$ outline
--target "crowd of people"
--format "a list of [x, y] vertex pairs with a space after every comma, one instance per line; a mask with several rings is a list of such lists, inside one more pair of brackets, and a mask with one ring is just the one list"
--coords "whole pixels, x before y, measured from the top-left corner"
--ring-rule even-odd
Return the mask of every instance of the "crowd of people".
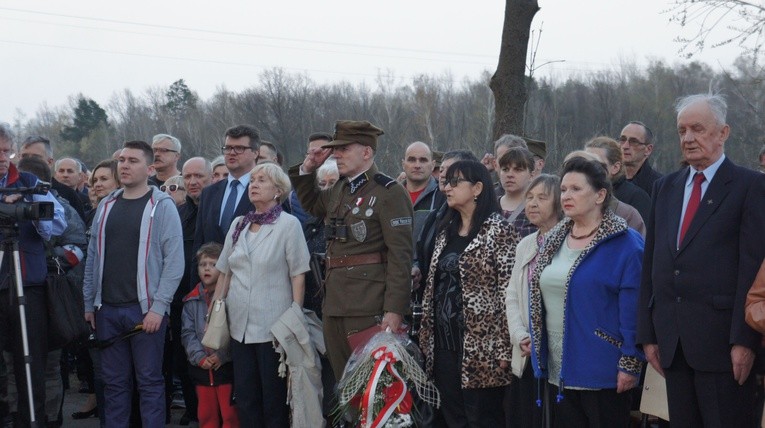
[[[306, 159], [287, 169], [277, 145], [262, 140], [258, 129], [245, 124], [226, 129], [219, 159], [191, 157], [179, 167], [183, 144], [171, 134], [157, 134], [151, 142], [131, 141], [91, 170], [76, 158], [54, 158], [50, 140], [36, 135], [17, 141], [7, 124], [0, 126], [0, 194], [3, 204], [52, 203], [53, 218], [0, 220], [3, 255], [0, 288], [0, 345], [6, 370], [3, 426], [63, 426], [63, 391], [69, 376], [64, 368], [73, 354], [87, 399], [71, 419], [98, 417], [103, 427], [164, 427], [174, 397], [182, 397], [185, 412], [178, 423], [212, 427], [354, 426], [348, 415], [338, 415], [335, 389], [353, 352], [348, 336], [372, 328], [408, 334], [422, 352], [424, 371], [440, 393], [440, 408], [421, 414], [420, 427], [627, 427], [647, 366], [665, 378], [671, 425], [681, 427], [754, 427], [758, 424], [756, 355], [764, 333], [745, 322], [747, 295], [765, 258], [765, 175], [736, 165], [725, 156], [727, 104], [720, 95], [701, 94], [681, 98], [676, 105], [680, 157], [678, 169], [664, 176], [651, 167], [650, 158], [655, 142], [649, 126], [636, 120], [625, 125], [618, 137], [596, 136], [568, 155], [558, 171], [545, 171], [546, 143], [506, 133], [481, 160], [457, 146], [442, 154], [423, 142], [412, 142], [403, 154], [400, 175], [380, 173], [374, 159], [383, 130], [366, 121], [339, 120], [333, 133], [317, 132], [306, 137]], [[47, 287], [53, 275], [65, 275], [81, 286], [85, 320], [95, 336], [60, 347], [49, 336]], [[229, 344], [215, 349], [202, 344], [215, 302], [226, 302]], [[19, 239], [20, 266], [15, 270], [9, 239]], [[50, 182], [50, 192], [25, 192], [41, 182]], [[765, 172], [765, 148], [759, 153], [760, 172]]]

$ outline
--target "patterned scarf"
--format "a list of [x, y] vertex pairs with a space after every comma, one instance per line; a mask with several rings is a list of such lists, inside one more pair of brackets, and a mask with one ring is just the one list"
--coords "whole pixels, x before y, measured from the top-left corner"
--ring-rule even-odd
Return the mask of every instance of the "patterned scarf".
[[262, 213], [258, 213], [254, 210], [249, 211], [240, 221], [237, 225], [232, 236], [233, 240], [233, 244], [236, 244], [242, 231], [252, 223], [262, 225], [274, 223], [282, 212], [281, 204], [277, 204], [272, 208], [267, 211]]
[[529, 286], [531, 285], [532, 275], [537, 265], [537, 260], [545, 241], [545, 236], [539, 231], [536, 239], [537, 247], [537, 251], [533, 258], [530, 261], [528, 265], [528, 270], [527, 281]]

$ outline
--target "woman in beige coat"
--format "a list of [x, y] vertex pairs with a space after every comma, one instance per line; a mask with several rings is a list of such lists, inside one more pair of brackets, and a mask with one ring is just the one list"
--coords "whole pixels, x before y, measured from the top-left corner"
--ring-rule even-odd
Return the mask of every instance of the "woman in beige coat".
[[289, 426], [289, 409], [287, 405], [287, 380], [278, 376], [279, 356], [274, 349], [271, 328], [279, 318], [293, 303], [302, 306], [304, 295], [304, 275], [309, 269], [309, 255], [300, 223], [294, 216], [282, 212], [281, 205], [290, 192], [290, 183], [286, 174], [275, 164], [260, 164], [251, 171], [247, 195], [256, 209], [233, 221], [216, 267], [221, 272], [213, 300], [225, 295], [231, 339], [230, 346], [234, 372], [234, 390], [241, 426]]
[[511, 366], [514, 377], [509, 389], [510, 399], [505, 401], [513, 408], [512, 416], [516, 427], [541, 427], [541, 408], [535, 405], [536, 392], [534, 375], [528, 360], [530, 349], [528, 293], [530, 274], [534, 267], [538, 250], [544, 242], [544, 235], [562, 219], [562, 211], [560, 201], [560, 178], [553, 175], [543, 174], [532, 180], [526, 193], [526, 216], [539, 230], [522, 239], [517, 247], [514, 266], [506, 290], [506, 311], [512, 345], [513, 345]]

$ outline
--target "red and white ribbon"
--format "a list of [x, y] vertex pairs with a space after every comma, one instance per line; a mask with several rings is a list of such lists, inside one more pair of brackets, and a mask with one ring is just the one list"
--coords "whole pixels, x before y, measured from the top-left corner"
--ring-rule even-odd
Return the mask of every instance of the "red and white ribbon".
[[[372, 352], [372, 356], [376, 360], [375, 365], [365, 390], [362, 402], [362, 427], [367, 428], [375, 428], [382, 427], [392, 415], [405, 398], [407, 393], [407, 386], [402, 377], [395, 368], [394, 364], [397, 360], [393, 352], [387, 350], [386, 346], [381, 346]], [[394, 378], [394, 384], [399, 383], [400, 385], [393, 397], [386, 402], [378, 415], [374, 419], [374, 400], [379, 380], [382, 374], [386, 369]]]

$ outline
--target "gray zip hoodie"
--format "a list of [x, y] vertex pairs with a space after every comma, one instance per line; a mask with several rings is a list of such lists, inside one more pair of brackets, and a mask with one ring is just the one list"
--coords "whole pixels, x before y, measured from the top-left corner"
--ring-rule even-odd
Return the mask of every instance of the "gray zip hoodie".
[[[152, 194], [144, 210], [141, 223], [139, 242], [138, 267], [136, 275], [137, 293], [143, 314], [151, 311], [160, 315], [164, 315], [169, 312], [170, 304], [184, 272], [184, 261], [182, 229], [177, 209], [172, 198], [151, 185]], [[83, 289], [85, 312], [94, 312], [94, 308], [101, 307], [101, 301], [104, 245], [106, 241], [105, 226], [109, 214], [116, 200], [123, 190], [118, 189], [103, 199], [97, 208], [91, 228], [91, 234], [88, 251]]]

